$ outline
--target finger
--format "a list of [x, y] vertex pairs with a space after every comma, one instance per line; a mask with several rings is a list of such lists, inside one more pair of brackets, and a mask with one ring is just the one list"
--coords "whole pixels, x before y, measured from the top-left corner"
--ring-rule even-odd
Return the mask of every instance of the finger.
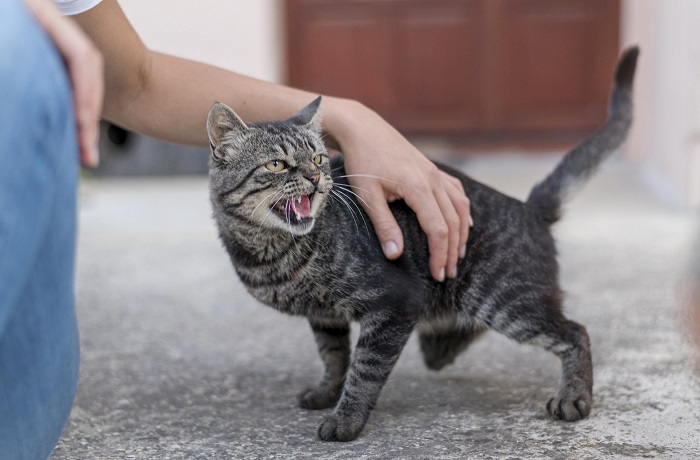
[[92, 96], [90, 91], [85, 88], [85, 82], [82, 83], [78, 81], [76, 90], [74, 96], [77, 128], [80, 154], [80, 158], [82, 166], [92, 168], [97, 166], [98, 162], [98, 154], [97, 145], [99, 133], [98, 119], [95, 113], [95, 104], [89, 100]]
[[[96, 167], [99, 162], [98, 150], [99, 128], [99, 117], [103, 95], [102, 79], [95, 68], [88, 68], [84, 67], [75, 70], [74, 92], [75, 107], [81, 155], [81, 162], [87, 167]], [[94, 63], [89, 63], [94, 67]]]
[[99, 160], [97, 144], [99, 136], [99, 118], [101, 113], [104, 94], [103, 61], [101, 55], [91, 43], [85, 43], [84, 45], [75, 49], [68, 59], [68, 67], [73, 87], [76, 121], [80, 146], [81, 163], [88, 167], [97, 167]]
[[[447, 259], [445, 266], [446, 276], [449, 278], [455, 278], [457, 274], [457, 262], [459, 257], [460, 229], [461, 228], [460, 217], [455, 208], [445, 188], [443, 187], [438, 187], [435, 192], [435, 197], [448, 229], [448, 236]], [[448, 184], [447, 187], [451, 188], [452, 186]]]
[[446, 190], [455, 210], [459, 216], [460, 222], [459, 251], [459, 257], [463, 259], [466, 255], [467, 243], [470, 229], [473, 225], [473, 221], [471, 215], [471, 204], [469, 199], [466, 195], [462, 183], [455, 177], [443, 172], [443, 177], [450, 186], [446, 186]]
[[371, 183], [364, 183], [362, 188], [366, 190], [358, 190], [358, 194], [362, 198], [359, 202], [371, 220], [385, 256], [391, 260], [397, 259], [402, 254], [404, 245], [403, 235], [399, 226], [390, 210], [389, 206], [380, 187], [371, 185]]
[[405, 202], [415, 213], [421, 227], [428, 238], [428, 242], [430, 255], [430, 270], [433, 278], [440, 282], [444, 281], [446, 274], [446, 264], [448, 259], [449, 237], [449, 229], [441, 210], [430, 187], [426, 182], [419, 184], [415, 184], [407, 188], [407, 192], [404, 196]]
[[81, 163], [84, 167], [95, 168], [99, 165], [99, 152], [98, 148], [99, 136], [99, 127], [98, 122], [82, 122], [84, 123], [79, 123], [78, 132], [80, 148], [80, 157]]
[[440, 170], [441, 175], [443, 180], [444, 180], [451, 184], [460, 191], [461, 191], [462, 194], [466, 194], [461, 181], [455, 177], [449, 174], [444, 171]]

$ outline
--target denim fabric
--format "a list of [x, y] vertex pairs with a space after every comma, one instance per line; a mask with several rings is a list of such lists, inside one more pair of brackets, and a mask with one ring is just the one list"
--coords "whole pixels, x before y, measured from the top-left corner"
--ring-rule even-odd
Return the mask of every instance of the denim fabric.
[[79, 355], [78, 335], [74, 304], [74, 274], [76, 223], [76, 194], [78, 175], [77, 143], [69, 82], [62, 62], [53, 46], [20, 0], [1, 0], [0, 5], [0, 460], [47, 459], [58, 440], [71, 410], [77, 384]]

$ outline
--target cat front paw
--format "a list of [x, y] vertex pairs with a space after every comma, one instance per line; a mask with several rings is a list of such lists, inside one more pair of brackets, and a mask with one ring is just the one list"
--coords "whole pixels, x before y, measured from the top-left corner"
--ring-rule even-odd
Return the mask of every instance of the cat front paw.
[[301, 408], [313, 410], [318, 410], [330, 408], [335, 406], [340, 397], [341, 391], [333, 391], [326, 388], [307, 388], [298, 395], [298, 401]]
[[564, 392], [560, 391], [555, 397], [549, 400], [546, 407], [549, 414], [553, 417], [560, 420], [564, 420], [569, 422], [581, 420], [590, 414], [592, 403], [592, 396], [590, 391], [585, 389], [581, 391], [568, 391]]
[[366, 417], [353, 415], [347, 416], [342, 416], [334, 413], [324, 417], [318, 427], [318, 435], [321, 440], [326, 441], [335, 441], [346, 442], [356, 439], [362, 430], [366, 422]]

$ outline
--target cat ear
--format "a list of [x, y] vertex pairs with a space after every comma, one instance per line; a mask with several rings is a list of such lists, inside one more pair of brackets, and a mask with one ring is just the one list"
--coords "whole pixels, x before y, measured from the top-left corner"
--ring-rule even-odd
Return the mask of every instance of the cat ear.
[[322, 100], [322, 96], [319, 96], [287, 121], [290, 123], [310, 128], [315, 130], [320, 131], [320, 127], [318, 110]]
[[248, 130], [249, 128], [233, 110], [223, 103], [217, 102], [210, 110], [207, 121], [207, 128], [212, 154], [212, 158], [217, 161], [223, 160], [224, 154], [221, 144], [224, 136], [229, 132], [233, 132], [235, 136], [239, 135]]

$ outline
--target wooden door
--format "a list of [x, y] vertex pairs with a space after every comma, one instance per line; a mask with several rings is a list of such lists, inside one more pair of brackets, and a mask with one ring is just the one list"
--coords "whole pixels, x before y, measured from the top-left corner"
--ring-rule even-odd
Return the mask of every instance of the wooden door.
[[587, 131], [604, 121], [613, 66], [618, 49], [619, 4], [617, 0], [287, 0], [288, 78], [290, 84], [316, 92], [354, 98], [375, 109], [398, 128], [407, 133], [440, 134], [550, 135], [554, 133]]

